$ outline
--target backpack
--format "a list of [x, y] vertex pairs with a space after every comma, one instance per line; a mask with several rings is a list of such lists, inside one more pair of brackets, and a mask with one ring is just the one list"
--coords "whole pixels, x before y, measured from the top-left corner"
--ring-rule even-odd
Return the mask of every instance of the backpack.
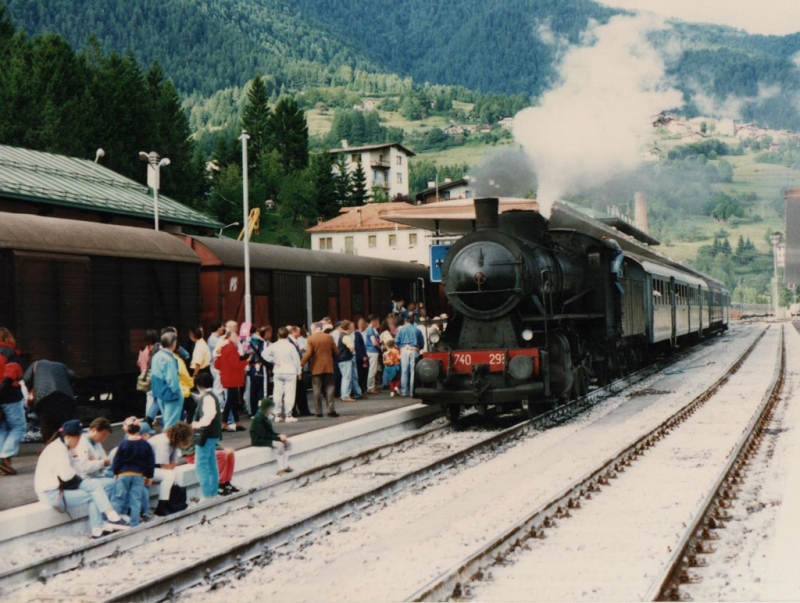
[[176, 484], [173, 484], [167, 504], [167, 510], [169, 514], [180, 512], [188, 508], [187, 499], [186, 488], [180, 486]]

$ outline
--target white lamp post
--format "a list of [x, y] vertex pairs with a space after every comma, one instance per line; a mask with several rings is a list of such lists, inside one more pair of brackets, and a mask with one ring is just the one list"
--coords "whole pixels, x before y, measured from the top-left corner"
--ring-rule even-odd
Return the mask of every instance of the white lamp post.
[[773, 248], [774, 277], [773, 284], [773, 292], [774, 314], [777, 319], [778, 316], [779, 301], [778, 296], [778, 272], [777, 249], [782, 237], [781, 233], [776, 231], [772, 234], [770, 238]]
[[245, 322], [252, 324], [251, 292], [250, 287], [250, 266], [249, 243], [249, 192], [248, 173], [249, 169], [248, 165], [247, 142], [250, 137], [244, 129], [240, 137], [242, 144], [243, 187], [243, 213], [244, 235], [244, 264], [245, 286], [244, 302], [245, 312]]
[[101, 148], [96, 149], [96, 156], [94, 162], [95, 163], [99, 163], [99, 160], [105, 155], [105, 151]]
[[159, 230], [159, 223], [158, 194], [160, 183], [160, 168], [170, 165], [171, 161], [167, 158], [161, 158], [157, 152], [151, 151], [150, 153], [140, 152], [139, 157], [143, 162], [147, 162], [153, 168], [154, 172], [153, 193], [154, 191], [154, 206], [155, 230]]
[[234, 226], [238, 226], [240, 224], [237, 220], [236, 222], [231, 223], [224, 226], [220, 229], [218, 234], [218, 238], [222, 238], [222, 234], [224, 230], [230, 227]]

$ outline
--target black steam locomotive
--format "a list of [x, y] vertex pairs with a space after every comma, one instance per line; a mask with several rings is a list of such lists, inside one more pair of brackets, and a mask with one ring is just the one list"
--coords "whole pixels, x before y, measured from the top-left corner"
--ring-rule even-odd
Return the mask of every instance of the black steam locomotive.
[[481, 412], [493, 407], [522, 407], [532, 414], [541, 403], [553, 405], [586, 393], [591, 382], [602, 384], [639, 366], [660, 347], [675, 347], [684, 339], [700, 337], [727, 329], [730, 304], [728, 292], [717, 282], [652, 255], [643, 256], [623, 251], [615, 241], [569, 228], [554, 228], [537, 211], [498, 212], [498, 199], [476, 199], [476, 231], [462, 237], [449, 251], [442, 268], [444, 290], [453, 312], [445, 330], [430, 337], [430, 351], [424, 354], [415, 367], [415, 395], [425, 403], [444, 405], [451, 420], [457, 420], [463, 407], [475, 405]]

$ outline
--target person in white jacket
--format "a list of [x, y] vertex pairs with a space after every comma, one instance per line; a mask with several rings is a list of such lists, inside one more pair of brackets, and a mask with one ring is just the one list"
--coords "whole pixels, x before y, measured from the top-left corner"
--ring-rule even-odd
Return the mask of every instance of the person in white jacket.
[[[66, 422], [47, 445], [39, 457], [35, 471], [34, 486], [39, 501], [63, 512], [87, 504], [92, 538], [99, 538], [113, 531], [128, 529], [128, 525], [113, 507], [103, 487], [88, 487], [78, 474], [73, 463], [73, 455], [84, 434], [79, 420], [71, 420]], [[103, 522], [103, 513], [107, 519]]]
[[294, 345], [288, 341], [288, 328], [282, 327], [277, 330], [278, 341], [264, 350], [261, 355], [265, 361], [273, 363], [273, 377], [274, 381], [273, 398], [277, 408], [282, 409], [275, 421], [297, 422], [296, 418], [292, 417], [296, 394], [297, 381], [302, 378], [302, 370], [300, 362], [300, 357]]

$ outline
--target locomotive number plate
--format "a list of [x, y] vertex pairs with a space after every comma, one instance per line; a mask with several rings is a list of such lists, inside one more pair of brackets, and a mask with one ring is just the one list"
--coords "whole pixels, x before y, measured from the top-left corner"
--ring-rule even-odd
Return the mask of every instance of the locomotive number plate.
[[477, 350], [479, 351], [461, 352], [452, 352], [452, 363], [453, 369], [457, 372], [467, 372], [471, 371], [473, 365], [488, 365], [490, 371], [496, 371], [503, 372], [505, 363], [505, 356], [504, 352], [496, 351], [487, 351]]

